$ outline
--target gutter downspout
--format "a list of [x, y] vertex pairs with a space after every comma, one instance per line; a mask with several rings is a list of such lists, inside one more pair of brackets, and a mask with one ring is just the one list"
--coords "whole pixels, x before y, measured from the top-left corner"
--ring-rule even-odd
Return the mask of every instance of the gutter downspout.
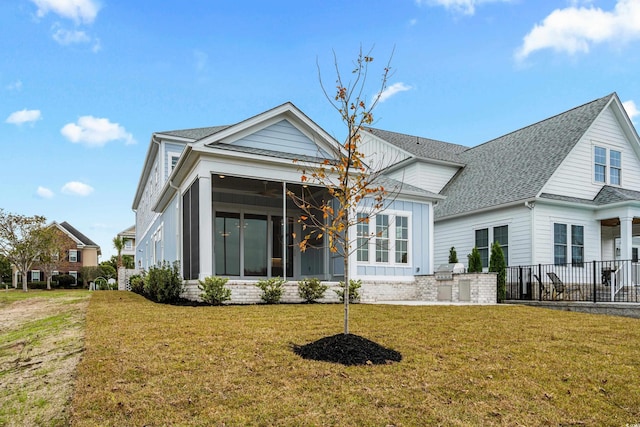
[[534, 265], [535, 261], [536, 248], [535, 241], [536, 243], [535, 236], [535, 215], [534, 211], [535, 205], [535, 201], [525, 201], [524, 206], [529, 209], [530, 213], [530, 223], [531, 231], [530, 229], [531, 238], [530, 236], [531, 246], [530, 265]]

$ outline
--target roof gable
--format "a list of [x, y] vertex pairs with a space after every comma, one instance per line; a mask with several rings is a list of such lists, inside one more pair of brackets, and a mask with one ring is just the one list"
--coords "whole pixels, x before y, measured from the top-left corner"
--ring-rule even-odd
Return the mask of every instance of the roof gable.
[[456, 163], [460, 162], [459, 154], [468, 149], [468, 147], [427, 138], [404, 134], [373, 128], [365, 128], [366, 131], [410, 154], [413, 157], [424, 160], [436, 160]]

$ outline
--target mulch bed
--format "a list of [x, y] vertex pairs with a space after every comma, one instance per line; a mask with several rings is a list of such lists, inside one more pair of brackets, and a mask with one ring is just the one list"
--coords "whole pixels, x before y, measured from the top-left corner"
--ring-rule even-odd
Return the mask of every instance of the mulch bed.
[[302, 358], [320, 361], [324, 361], [341, 364], [348, 366], [359, 365], [371, 365], [388, 364], [401, 361], [402, 357], [401, 353], [391, 349], [386, 348], [374, 342], [360, 336], [352, 334], [337, 334], [337, 335], [326, 337], [302, 346], [293, 345], [293, 351]]

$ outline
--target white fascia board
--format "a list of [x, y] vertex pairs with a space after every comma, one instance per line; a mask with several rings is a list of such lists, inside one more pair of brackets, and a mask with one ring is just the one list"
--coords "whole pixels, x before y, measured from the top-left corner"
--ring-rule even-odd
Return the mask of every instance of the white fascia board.
[[136, 210], [141, 199], [143, 194], [146, 182], [151, 172], [152, 166], [152, 161], [157, 155], [159, 150], [160, 140], [157, 140], [155, 132], [152, 135], [143, 165], [143, 167], [138, 183], [132, 206], [132, 210]]

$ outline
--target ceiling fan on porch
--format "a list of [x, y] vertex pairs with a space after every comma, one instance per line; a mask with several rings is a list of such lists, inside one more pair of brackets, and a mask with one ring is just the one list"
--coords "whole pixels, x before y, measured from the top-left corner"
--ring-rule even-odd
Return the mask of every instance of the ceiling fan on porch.
[[263, 181], [264, 188], [261, 191], [257, 192], [258, 195], [266, 197], [275, 198], [279, 197], [282, 191], [276, 188], [268, 188], [268, 183], [267, 181]]

